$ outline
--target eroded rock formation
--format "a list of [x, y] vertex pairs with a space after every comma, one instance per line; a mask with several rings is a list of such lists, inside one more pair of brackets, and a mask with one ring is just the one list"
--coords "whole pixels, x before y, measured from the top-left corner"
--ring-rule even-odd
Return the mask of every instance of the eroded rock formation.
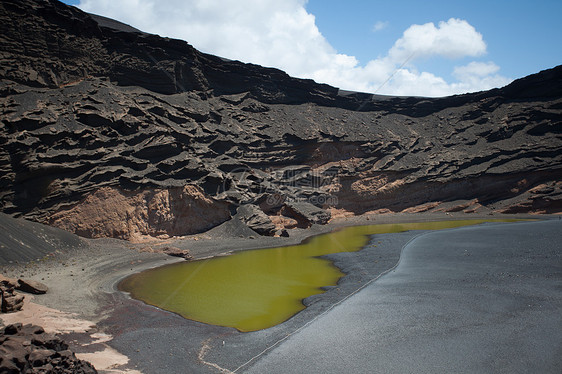
[[[295, 79], [278, 70], [228, 60], [198, 52], [186, 42], [146, 34], [118, 22], [87, 14], [54, 0], [6, 0], [0, 3], [0, 209], [5, 213], [60, 227], [87, 237], [173, 236], [203, 231], [230, 218], [243, 205], [241, 212], [254, 212], [251, 223], [270, 236], [285, 228], [300, 227], [329, 220], [328, 210], [346, 214], [433, 210], [562, 213], [562, 65], [519, 80], [501, 89], [443, 98], [389, 97], [347, 92], [308, 80]], [[308, 212], [298, 212], [298, 203]]]
[[8, 313], [17, 312], [23, 308], [25, 296], [15, 291], [19, 291], [34, 294], [44, 294], [48, 291], [48, 287], [40, 282], [27, 279], [15, 279], [6, 277], [0, 274], [0, 313]]
[[60, 210], [49, 217], [48, 223], [52, 225], [88, 238], [112, 237], [124, 239], [133, 239], [142, 236], [165, 237], [191, 234], [205, 231], [219, 224], [224, 222], [230, 218], [229, 204], [207, 197], [200, 188], [196, 186], [187, 185], [183, 187], [174, 187], [166, 189], [146, 189], [134, 191], [127, 191], [109, 187], [102, 187], [87, 195], [85, 199], [68, 208]]
[[18, 281], [14, 279], [3, 277], [5, 276], [0, 275], [0, 313], [11, 313], [16, 312], [22, 309], [24, 302], [25, 296], [20, 294], [15, 291], [18, 286]]
[[68, 345], [58, 337], [52, 334], [46, 333], [43, 328], [33, 325], [23, 325], [19, 323], [6, 326], [0, 330], [0, 372], [5, 373], [29, 373], [92, 374], [97, 373], [96, 369], [88, 362], [77, 359], [74, 353], [70, 350]]

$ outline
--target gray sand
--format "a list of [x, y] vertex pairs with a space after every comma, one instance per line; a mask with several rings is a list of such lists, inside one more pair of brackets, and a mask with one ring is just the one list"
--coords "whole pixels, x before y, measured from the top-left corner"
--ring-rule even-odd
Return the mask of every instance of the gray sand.
[[562, 278], [562, 222], [557, 220], [531, 223], [494, 224], [433, 232], [419, 236], [405, 247], [397, 268], [330, 311], [271, 351], [256, 360], [248, 373], [340, 373], [344, 372], [363, 373], [383, 372], [388, 373], [450, 373], [454, 372], [489, 373], [560, 373], [562, 366], [562, 296], [560, 289]]

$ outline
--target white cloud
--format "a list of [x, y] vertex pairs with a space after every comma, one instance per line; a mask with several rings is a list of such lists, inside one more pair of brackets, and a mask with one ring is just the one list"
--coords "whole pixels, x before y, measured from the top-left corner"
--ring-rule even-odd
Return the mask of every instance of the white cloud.
[[464, 80], [471, 77], [484, 77], [498, 72], [500, 68], [492, 62], [486, 62], [488, 63], [480, 62], [472, 62], [467, 65], [455, 67], [453, 75], [460, 80]]
[[[167, 0], [165, 7], [159, 0], [81, 0], [79, 7], [86, 11], [117, 19], [144, 31], [187, 41], [202, 51], [224, 57], [282, 69], [292, 76], [310, 78], [345, 89], [395, 95], [441, 96], [485, 89], [506, 84], [509, 80], [497, 74], [499, 68], [492, 63], [474, 62], [454, 69], [453, 75], [458, 81], [448, 83], [444, 78], [429, 72], [418, 72], [414, 62], [418, 59], [437, 56], [452, 59], [483, 56], [486, 52], [486, 45], [482, 36], [467, 21], [453, 18], [435, 25], [431, 23], [410, 26], [384, 56], [373, 60], [361, 67], [356, 57], [338, 53], [327, 41], [316, 26], [315, 17], [305, 10], [306, 0], [223, 0], [219, 1], [197, 0]], [[373, 26], [374, 31], [384, 28], [387, 23], [379, 22]]]
[[458, 82], [454, 84], [457, 89], [465, 92], [474, 91], [485, 90], [506, 85], [512, 81], [496, 73], [501, 69], [494, 62], [476, 62], [474, 61], [464, 66], [456, 66], [453, 71], [453, 76], [458, 79]]
[[382, 30], [388, 26], [389, 24], [389, 22], [387, 21], [377, 21], [373, 26], [373, 32], [376, 32]]
[[159, 0], [125, 0], [125, 5], [122, 1], [106, 0], [82, 0], [79, 6], [83, 10], [114, 18], [147, 32], [185, 40], [202, 51], [233, 59], [269, 66], [279, 67], [293, 75], [302, 76], [329, 62], [337, 53], [328, 43], [315, 25], [315, 17], [307, 12], [304, 7], [305, 0], [224, 0], [220, 1], [198, 0], [167, 0], [165, 6]]
[[441, 56], [449, 58], [459, 58], [467, 56], [474, 57], [482, 55], [486, 52], [486, 46], [481, 34], [476, 31], [467, 21], [453, 18], [445, 22], [441, 21], [437, 27], [432, 23], [428, 23], [421, 25], [412, 25], [404, 32], [402, 37], [396, 41], [394, 45], [389, 52], [389, 56], [397, 62], [402, 61], [412, 55], [416, 58], [432, 56]]

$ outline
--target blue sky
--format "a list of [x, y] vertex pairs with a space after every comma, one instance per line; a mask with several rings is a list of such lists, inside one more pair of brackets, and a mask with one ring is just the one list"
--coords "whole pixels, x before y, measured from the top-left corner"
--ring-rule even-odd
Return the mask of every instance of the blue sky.
[[[356, 56], [363, 63], [388, 50], [399, 37], [403, 31], [413, 24], [434, 23], [454, 17], [466, 20], [482, 34], [488, 46], [484, 60], [491, 60], [500, 66], [502, 74], [515, 79], [562, 64], [562, 1], [552, 0], [523, 1], [519, 0], [504, 1], [493, 0], [481, 1], [435, 0], [424, 2], [418, 0], [376, 1], [362, 0], [345, 2], [337, 0], [308, 0], [307, 9], [316, 16], [316, 23], [322, 33], [339, 52]], [[429, 68], [446, 69], [451, 61], [436, 58], [422, 64]], [[384, 29], [373, 33], [373, 25], [378, 22], [388, 22]]]
[[312, 79], [346, 89], [397, 95], [440, 96], [482, 90], [505, 85], [514, 79], [562, 64], [562, 27], [560, 23], [562, 1], [547, 0], [531, 1], [422, 1], [311, 0], [81, 0], [64, 2], [80, 6], [83, 10], [117, 19], [145, 31], [186, 40], [202, 51], [233, 59], [280, 68], [294, 76]]

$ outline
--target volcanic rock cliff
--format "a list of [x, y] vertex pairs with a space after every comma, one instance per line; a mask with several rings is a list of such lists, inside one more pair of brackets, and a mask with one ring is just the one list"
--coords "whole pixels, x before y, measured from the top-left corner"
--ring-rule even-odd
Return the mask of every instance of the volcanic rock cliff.
[[239, 219], [263, 235], [280, 234], [282, 229], [327, 222], [331, 215], [434, 210], [453, 211], [562, 213], [562, 65], [519, 80], [501, 89], [442, 98], [393, 97], [347, 92], [309, 80], [295, 79], [279, 70], [228, 60], [199, 52], [187, 43], [141, 32], [119, 22], [88, 14], [54, 0], [3, 0], [0, 4], [0, 210], [5, 213], [56, 226], [89, 238], [109, 236], [128, 239], [146, 235], [161, 237], [198, 233], [231, 219]]

